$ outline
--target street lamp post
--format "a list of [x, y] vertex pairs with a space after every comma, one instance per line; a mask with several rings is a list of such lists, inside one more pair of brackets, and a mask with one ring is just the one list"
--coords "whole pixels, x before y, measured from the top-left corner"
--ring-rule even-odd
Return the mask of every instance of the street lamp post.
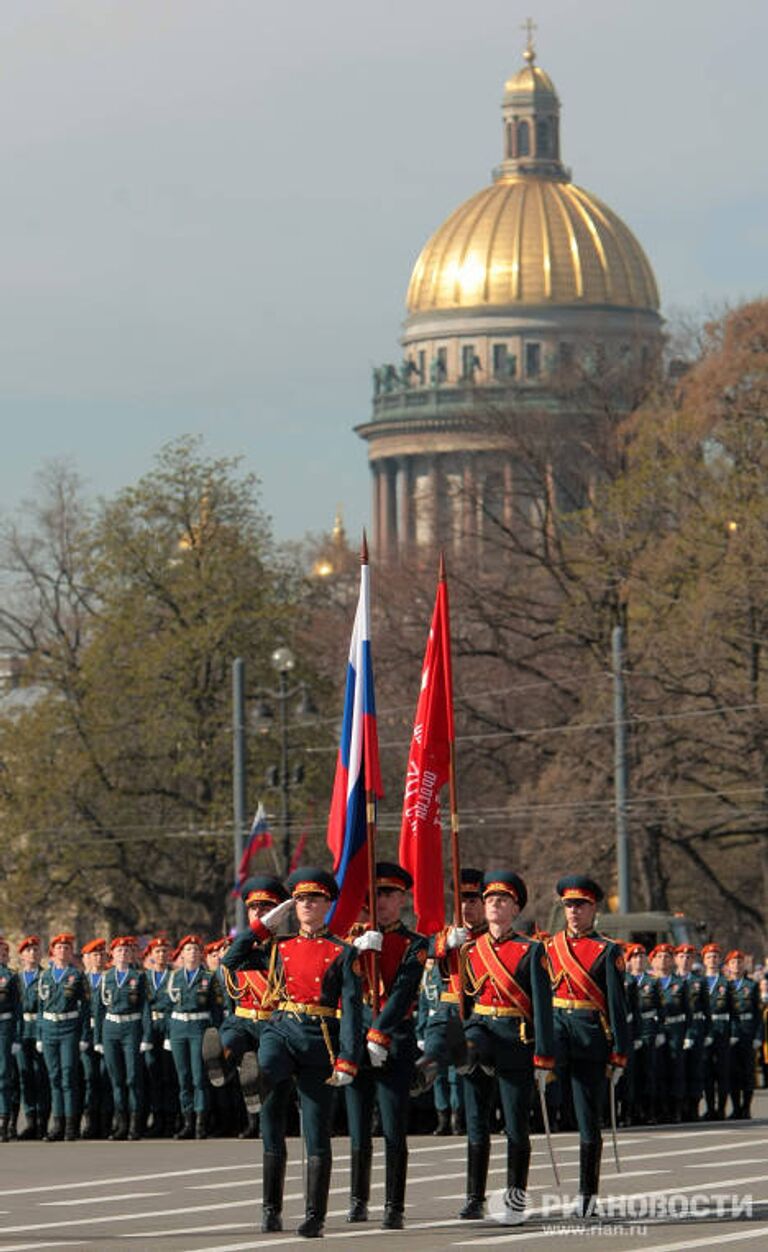
[[286, 647], [280, 647], [272, 653], [272, 662], [279, 674], [279, 690], [275, 697], [279, 706], [280, 742], [280, 779], [282, 842], [283, 863], [285, 876], [289, 873], [291, 858], [291, 830], [290, 781], [288, 765], [287, 703], [291, 693], [288, 689], [288, 675], [294, 667], [295, 661], [292, 652]]

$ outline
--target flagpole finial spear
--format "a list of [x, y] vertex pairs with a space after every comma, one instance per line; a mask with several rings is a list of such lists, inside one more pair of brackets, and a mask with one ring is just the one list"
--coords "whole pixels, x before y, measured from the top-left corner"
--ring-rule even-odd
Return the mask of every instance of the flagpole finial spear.
[[361, 549], [361, 564], [366, 565], [369, 563], [369, 556], [366, 531], [364, 527], [363, 531]]

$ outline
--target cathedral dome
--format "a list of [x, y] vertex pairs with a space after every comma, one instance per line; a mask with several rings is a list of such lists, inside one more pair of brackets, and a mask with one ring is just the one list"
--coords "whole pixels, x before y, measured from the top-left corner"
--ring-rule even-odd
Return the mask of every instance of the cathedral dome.
[[597, 305], [657, 311], [659, 298], [653, 272], [640, 244], [622, 220], [600, 200], [570, 182], [524, 173], [503, 176], [458, 207], [425, 245], [413, 270], [406, 299], [409, 314], [452, 309], [518, 305]]
[[459, 206], [429, 240], [418, 257], [411, 276], [406, 302], [411, 317], [443, 310], [488, 309], [544, 306], [601, 307], [658, 312], [659, 296], [651, 266], [636, 238], [618, 215], [590, 193], [574, 185], [560, 158], [560, 103], [551, 77], [535, 63], [535, 53], [530, 38], [523, 67], [506, 83], [502, 105], [504, 129], [504, 158], [494, 173], [494, 182]]

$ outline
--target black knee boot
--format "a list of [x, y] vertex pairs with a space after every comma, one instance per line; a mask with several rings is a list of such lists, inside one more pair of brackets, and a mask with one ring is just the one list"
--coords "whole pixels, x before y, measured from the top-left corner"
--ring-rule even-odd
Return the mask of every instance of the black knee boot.
[[63, 1140], [64, 1136], [64, 1120], [62, 1116], [52, 1115], [50, 1119], [44, 1139], [48, 1142], [57, 1142]]
[[207, 1139], [207, 1120], [206, 1113], [202, 1112], [198, 1112], [195, 1116], [195, 1126], [194, 1137], [198, 1140], [202, 1140]]
[[368, 1220], [368, 1204], [370, 1192], [370, 1185], [372, 1154], [372, 1146], [351, 1150], [350, 1187], [350, 1207], [346, 1218], [347, 1222], [353, 1223], [364, 1222]]
[[64, 1140], [68, 1142], [76, 1141], [78, 1139], [79, 1123], [79, 1117], [75, 1116], [70, 1116], [65, 1118]]
[[9, 1142], [9, 1120], [7, 1116], [0, 1116], [0, 1142]]
[[186, 1140], [194, 1138], [195, 1132], [195, 1122], [194, 1113], [190, 1111], [183, 1114], [183, 1122], [181, 1127], [174, 1135], [174, 1139], [181, 1140]]
[[260, 1116], [257, 1112], [256, 1114], [248, 1113], [247, 1118], [247, 1125], [238, 1134], [238, 1139], [244, 1140], [247, 1139], [257, 1139], [259, 1136], [259, 1128]]
[[404, 1206], [408, 1156], [407, 1146], [404, 1141], [400, 1146], [386, 1146], [385, 1201], [385, 1209], [381, 1229], [402, 1229], [404, 1225]]
[[600, 1166], [602, 1150], [602, 1141], [596, 1142], [580, 1143], [579, 1215], [583, 1217], [592, 1217], [595, 1212], [599, 1186]]
[[35, 1140], [38, 1136], [38, 1130], [37, 1117], [35, 1112], [26, 1112], [26, 1122], [24, 1128], [18, 1136], [19, 1140]]
[[140, 1118], [138, 1113], [130, 1113], [127, 1138], [132, 1141], [137, 1141], [141, 1139]]
[[482, 1219], [484, 1215], [485, 1193], [490, 1153], [490, 1139], [479, 1143], [467, 1142], [467, 1173], [466, 1202], [459, 1214], [460, 1219], [471, 1220]]
[[108, 1137], [111, 1141], [121, 1141], [126, 1139], [128, 1134], [128, 1120], [125, 1112], [121, 1110], [115, 1113], [114, 1121], [112, 1130]]
[[331, 1154], [320, 1156], [310, 1156], [307, 1161], [307, 1182], [305, 1219], [297, 1229], [297, 1234], [303, 1237], [313, 1238], [322, 1236], [327, 1208], [331, 1169]]
[[283, 1196], [286, 1165], [286, 1154], [264, 1152], [263, 1157], [263, 1214], [261, 1228], [262, 1232], [279, 1232], [283, 1230], [282, 1219]]
[[523, 1222], [525, 1218], [526, 1194], [531, 1153], [530, 1144], [520, 1144], [507, 1140], [507, 1193], [505, 1201], [505, 1213], [503, 1224], [515, 1225]]

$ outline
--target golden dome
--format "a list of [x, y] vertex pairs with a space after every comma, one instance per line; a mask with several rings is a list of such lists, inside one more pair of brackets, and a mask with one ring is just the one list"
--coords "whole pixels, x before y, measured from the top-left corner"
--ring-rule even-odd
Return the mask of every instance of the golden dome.
[[[440, 310], [518, 305], [595, 305], [658, 311], [659, 297], [652, 269], [638, 241], [621, 219], [598, 199], [569, 181], [524, 174], [503, 177], [466, 201], [445, 222], [422, 249], [411, 275], [406, 301], [409, 314]], [[539, 67], [525, 66], [520, 75], [536, 72]]]
[[532, 92], [543, 91], [556, 95], [556, 91], [552, 79], [542, 68], [531, 61], [523, 67], [510, 79], [505, 84], [505, 94], [528, 94]]

